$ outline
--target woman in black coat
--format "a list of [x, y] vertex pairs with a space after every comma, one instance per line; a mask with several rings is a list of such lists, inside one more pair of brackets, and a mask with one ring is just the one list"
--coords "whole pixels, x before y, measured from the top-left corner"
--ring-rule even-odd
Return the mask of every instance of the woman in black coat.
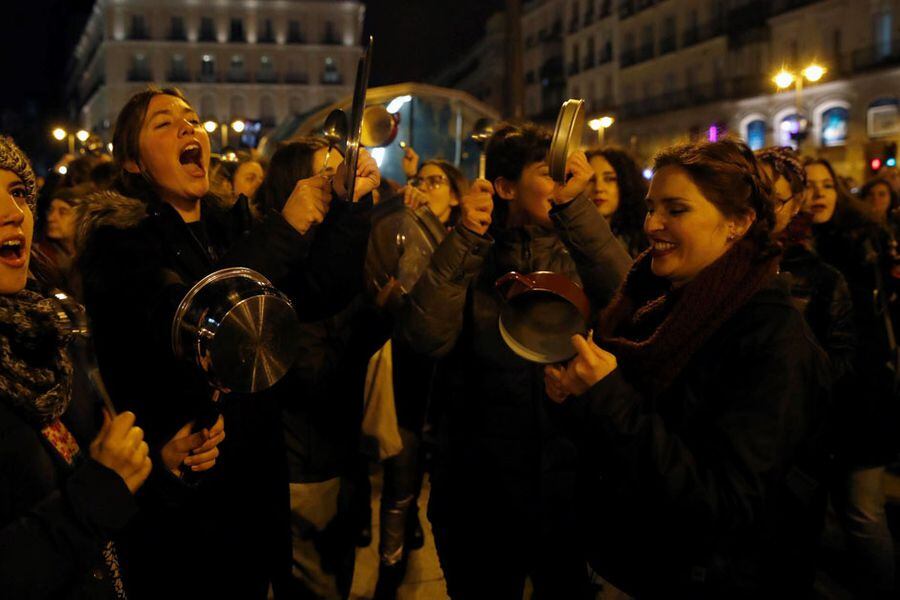
[[[159, 442], [202, 413], [211, 400], [211, 388], [193, 365], [177, 361], [171, 350], [170, 328], [177, 305], [195, 282], [219, 268], [238, 266], [252, 268], [280, 287], [304, 260], [314, 227], [325, 218], [331, 199], [330, 177], [318, 176], [297, 182], [281, 211], [271, 211], [252, 227], [246, 203], [239, 203], [225, 213], [207, 199], [210, 143], [197, 114], [177, 89], [150, 89], [133, 96], [119, 114], [113, 138], [116, 165], [120, 170], [117, 191], [88, 201], [82, 216], [79, 263], [101, 371], [116, 405], [134, 410], [144, 424], [152, 455], [159, 450]], [[230, 393], [221, 403], [229, 439], [222, 449], [221, 468], [207, 476], [177, 507], [161, 501], [147, 506], [122, 543], [129, 556], [129, 576], [141, 597], [205, 597], [224, 595], [245, 598], [265, 597], [269, 585], [283, 578], [289, 567], [288, 498], [280, 417], [275, 400], [263, 394], [253, 398]], [[376, 168], [362, 159], [358, 191], [363, 196]], [[188, 570], [198, 574], [173, 589], [173, 582], [158, 573]]]
[[796, 561], [812, 551], [825, 502], [808, 474], [807, 458], [816, 455], [809, 444], [823, 408], [824, 358], [783, 284], [776, 279], [777, 259], [770, 236], [773, 220], [769, 185], [751, 151], [742, 143], [723, 141], [675, 147], [658, 154], [648, 197], [648, 216], [644, 225], [652, 248], [638, 259], [611, 305], [602, 313], [594, 340], [574, 337], [579, 354], [566, 366], [546, 368], [547, 392], [566, 409], [580, 453], [579, 514], [590, 565], [613, 584], [638, 597], [756, 598], [774, 594], [797, 598], [810, 591], [814, 570]]
[[73, 370], [69, 349], [73, 335], [54, 298], [34, 280], [27, 280], [34, 222], [35, 178], [27, 159], [9, 138], [0, 137], [0, 302], [0, 598], [123, 598], [124, 591], [116, 547], [110, 539], [133, 517], [137, 508], [133, 495], [143, 484], [152, 468], [142, 430], [134, 426], [134, 413], [123, 413], [114, 418], [107, 413], [99, 425], [99, 411], [84, 396], [72, 398]]

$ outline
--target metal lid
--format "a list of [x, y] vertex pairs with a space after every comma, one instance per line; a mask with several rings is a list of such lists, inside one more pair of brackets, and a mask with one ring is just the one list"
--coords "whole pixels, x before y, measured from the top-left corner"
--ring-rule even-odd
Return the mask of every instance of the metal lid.
[[584, 101], [580, 99], [570, 99], [563, 103], [559, 113], [548, 156], [550, 176], [558, 183], [564, 183], [566, 178], [566, 163], [570, 154], [578, 150], [581, 145], [581, 140], [584, 128]]

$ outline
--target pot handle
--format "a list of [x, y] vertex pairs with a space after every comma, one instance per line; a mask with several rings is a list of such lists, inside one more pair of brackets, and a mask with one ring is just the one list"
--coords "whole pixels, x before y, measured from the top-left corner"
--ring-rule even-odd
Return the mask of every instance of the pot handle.
[[512, 271], [500, 277], [495, 283], [495, 288], [504, 298], [508, 300], [507, 295], [510, 291], [511, 287], [507, 287], [512, 283], [518, 283], [522, 285], [527, 289], [532, 289], [536, 284], [532, 278], [526, 275], [513, 271]]

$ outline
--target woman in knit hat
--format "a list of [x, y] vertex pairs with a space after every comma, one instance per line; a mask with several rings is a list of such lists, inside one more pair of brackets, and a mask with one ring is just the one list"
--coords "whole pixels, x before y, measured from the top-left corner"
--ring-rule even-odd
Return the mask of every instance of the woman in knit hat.
[[35, 194], [35, 176], [24, 154], [10, 138], [0, 136], [0, 598], [125, 598], [116, 550], [110, 539], [137, 511], [133, 495], [152, 471], [147, 447], [133, 413], [125, 412], [113, 417], [107, 412], [92, 411], [71, 395], [73, 371], [68, 352], [71, 333], [53, 298], [28, 278]]

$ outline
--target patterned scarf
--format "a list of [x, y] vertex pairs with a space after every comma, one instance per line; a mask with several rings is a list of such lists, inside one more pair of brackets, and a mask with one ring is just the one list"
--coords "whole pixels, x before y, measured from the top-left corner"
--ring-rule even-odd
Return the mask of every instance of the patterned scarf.
[[[0, 295], [0, 397], [39, 428], [42, 435], [67, 465], [72, 466], [79, 457], [80, 449], [77, 441], [60, 419], [68, 407], [71, 396], [72, 367], [66, 349], [72, 335], [68, 317], [58, 309], [54, 301], [27, 287], [16, 295]], [[108, 540], [102, 547], [102, 554], [110, 574], [117, 600], [127, 600], [114, 543]]]
[[650, 270], [651, 258], [649, 250], [638, 258], [616, 296], [601, 315], [598, 330], [601, 345], [616, 356], [628, 381], [651, 398], [655, 398], [672, 384], [694, 354], [733, 314], [770, 281], [777, 271], [778, 258], [762, 261], [757, 260], [758, 254], [754, 243], [744, 239], [682, 288], [673, 289], [667, 280], [654, 275]]
[[72, 374], [72, 366], [65, 349], [71, 337], [68, 319], [56, 309], [53, 299], [45, 297], [31, 289], [27, 288], [14, 295], [0, 295], [0, 396], [40, 428], [56, 420], [65, 412], [70, 398]]

